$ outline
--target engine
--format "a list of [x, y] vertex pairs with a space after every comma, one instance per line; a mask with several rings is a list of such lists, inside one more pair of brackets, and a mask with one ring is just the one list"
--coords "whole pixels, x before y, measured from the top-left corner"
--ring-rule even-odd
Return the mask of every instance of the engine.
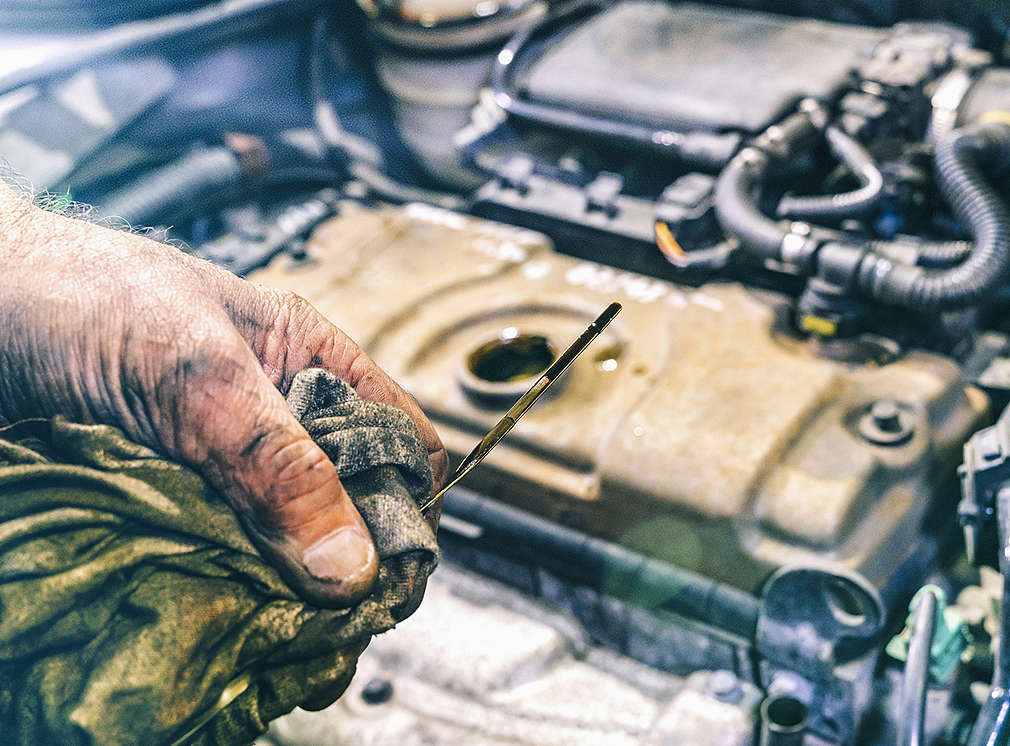
[[480, 467], [445, 499], [439, 536], [445, 560], [417, 617], [374, 642], [349, 693], [322, 714], [292, 713], [273, 725], [264, 744], [355, 743], [997, 744], [1006, 740], [1010, 662], [999, 646], [1010, 524], [1010, 344], [1005, 312], [1010, 308], [1010, 10], [963, 4], [752, 2], [374, 2], [319, 4], [281, 0], [150, 8], [131, 19], [71, 13], [42, 35], [43, 11], [0, 12], [10, 48], [22, 53], [0, 71], [0, 153], [38, 186], [93, 205], [103, 219], [165, 228], [186, 250], [259, 282], [298, 292], [351, 335], [419, 401], [457, 463], [609, 301], [625, 311]]

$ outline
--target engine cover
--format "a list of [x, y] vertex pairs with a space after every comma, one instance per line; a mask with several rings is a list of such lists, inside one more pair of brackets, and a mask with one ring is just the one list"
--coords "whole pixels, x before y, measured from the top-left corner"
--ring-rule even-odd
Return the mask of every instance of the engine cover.
[[875, 44], [886, 37], [886, 31], [821, 21], [687, 3], [671, 3], [654, 0], [634, 0], [618, 3], [579, 26], [554, 44], [548, 45], [540, 58], [530, 61], [517, 82], [523, 93], [536, 101], [612, 117], [680, 129], [759, 131], [781, 116], [792, 103], [805, 96], [829, 97], [846, 83], [853, 69], [868, 57]]
[[786, 299], [733, 284], [712, 284], [693, 289], [558, 255], [543, 235], [420, 205], [374, 211], [357, 207], [320, 227], [310, 239], [304, 264], [281, 258], [253, 278], [303, 295], [357, 341], [420, 401], [456, 460], [467, 452], [557, 351], [561, 350], [613, 299], [625, 304], [617, 320], [469, 478], [466, 485], [489, 496], [755, 593], [774, 568], [793, 563], [840, 563], [884, 589], [904, 562], [923, 548], [922, 520], [940, 498], [950, 510], [956, 493], [948, 487], [963, 444], [987, 410], [986, 396], [967, 385], [955, 362], [934, 354], [911, 351], [886, 364], [854, 364], [825, 359], [789, 330]]

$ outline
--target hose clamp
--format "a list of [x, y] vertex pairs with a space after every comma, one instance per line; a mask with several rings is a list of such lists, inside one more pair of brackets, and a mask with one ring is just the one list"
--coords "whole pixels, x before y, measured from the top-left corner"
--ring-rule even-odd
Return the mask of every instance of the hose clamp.
[[811, 238], [812, 229], [809, 224], [796, 221], [789, 224], [789, 231], [784, 235], [780, 245], [780, 255], [783, 262], [801, 267], [805, 270], [809, 269], [813, 257], [816, 253], [819, 244]]

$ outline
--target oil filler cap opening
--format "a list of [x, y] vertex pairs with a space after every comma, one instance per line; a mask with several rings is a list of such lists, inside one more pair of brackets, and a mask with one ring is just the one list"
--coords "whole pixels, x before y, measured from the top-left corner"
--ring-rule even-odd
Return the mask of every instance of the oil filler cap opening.
[[496, 407], [513, 403], [526, 392], [557, 357], [556, 348], [544, 334], [520, 332], [516, 327], [506, 327], [497, 337], [479, 344], [467, 354], [460, 365], [458, 379], [465, 392], [479, 404]]

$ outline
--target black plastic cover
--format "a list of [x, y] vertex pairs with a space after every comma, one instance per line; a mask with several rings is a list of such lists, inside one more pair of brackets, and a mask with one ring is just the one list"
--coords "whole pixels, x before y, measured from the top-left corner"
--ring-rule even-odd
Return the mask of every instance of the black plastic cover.
[[627, 0], [589, 19], [546, 50], [540, 59], [530, 62], [518, 76], [519, 89], [532, 100], [607, 117], [676, 129], [739, 130], [757, 132], [771, 124], [801, 97], [827, 97], [843, 86], [852, 70], [888, 32], [882, 30], [740, 10], [701, 6], [691, 3], [673, 4], [657, 0]]

